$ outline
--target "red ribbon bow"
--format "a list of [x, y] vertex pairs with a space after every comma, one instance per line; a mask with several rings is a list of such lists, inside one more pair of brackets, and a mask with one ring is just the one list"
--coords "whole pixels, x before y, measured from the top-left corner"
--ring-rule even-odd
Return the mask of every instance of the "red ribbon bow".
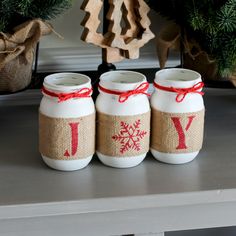
[[144, 94], [148, 96], [150, 96], [151, 95], [145, 92], [147, 91], [149, 87], [149, 83], [147, 82], [143, 82], [145, 83], [140, 84], [136, 89], [125, 92], [116, 91], [107, 89], [103, 87], [100, 85], [99, 84], [99, 89], [104, 92], [110, 94], [117, 95], [119, 96], [119, 100], [117, 100], [121, 103], [124, 103], [130, 96], [140, 94]]
[[55, 93], [46, 89], [45, 87], [42, 87], [42, 92], [46, 94], [47, 95], [54, 97], [56, 97], [60, 100], [57, 102], [63, 102], [70, 99], [75, 98], [85, 98], [90, 97], [93, 90], [91, 89], [93, 88], [83, 88], [75, 92], [69, 93]]
[[202, 82], [200, 82], [196, 84], [192, 87], [188, 88], [181, 88], [167, 87], [159, 85], [154, 82], [154, 87], [156, 87], [158, 89], [170, 92], [174, 92], [177, 93], [176, 99], [175, 99], [178, 103], [182, 102], [188, 93], [196, 93], [202, 95], [204, 95], [204, 92], [198, 90], [202, 89], [204, 87], [204, 83]]
[[204, 83], [202, 82], [200, 82], [196, 84], [192, 87], [188, 88], [176, 88], [170, 87], [174, 90], [173, 91], [177, 93], [176, 100], [176, 102], [180, 103], [181, 102], [182, 102], [188, 93], [196, 93], [202, 95], [205, 93], [201, 91], [197, 91], [203, 88], [204, 87]]
[[123, 93], [122, 92], [119, 96], [119, 101], [120, 103], [124, 103], [130, 96], [139, 94], [143, 94], [149, 96], [151, 95], [145, 92], [147, 91], [149, 87], [149, 83], [147, 82], [143, 82], [145, 83], [140, 84], [136, 89]]

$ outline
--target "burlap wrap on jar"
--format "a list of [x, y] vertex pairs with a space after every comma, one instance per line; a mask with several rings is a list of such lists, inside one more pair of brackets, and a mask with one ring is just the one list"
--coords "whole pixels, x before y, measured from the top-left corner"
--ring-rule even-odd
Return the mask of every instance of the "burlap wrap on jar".
[[165, 153], [184, 153], [195, 152], [199, 151], [202, 147], [203, 140], [204, 120], [205, 109], [200, 111], [196, 112], [186, 113], [172, 113], [162, 112], [152, 108], [152, 125], [151, 148], [159, 151]]
[[0, 92], [14, 92], [23, 89], [29, 85], [31, 81], [33, 58], [34, 60], [34, 53], [36, 46], [41, 36], [48, 34], [52, 32], [52, 27], [48, 24], [39, 19], [28, 21], [14, 28], [12, 34], [0, 33]]
[[94, 154], [95, 150], [95, 113], [85, 116], [77, 118], [54, 118], [46, 116], [39, 112], [39, 128], [40, 126], [39, 135], [39, 149], [41, 154], [49, 158], [57, 160], [72, 160], [83, 159], [88, 157]]
[[[144, 154], [148, 152], [149, 148], [150, 124], [150, 112], [144, 113], [139, 115], [127, 116], [113, 116], [98, 112], [97, 115], [97, 119], [99, 123], [97, 126], [97, 151], [105, 155], [119, 157], [127, 157]], [[109, 129], [106, 128], [109, 127]]]

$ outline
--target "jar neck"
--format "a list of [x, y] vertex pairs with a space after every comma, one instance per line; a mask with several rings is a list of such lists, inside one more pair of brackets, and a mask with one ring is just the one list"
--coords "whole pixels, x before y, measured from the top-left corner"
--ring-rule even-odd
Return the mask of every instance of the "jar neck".
[[201, 91], [204, 85], [204, 83], [202, 82], [200, 82], [191, 87], [187, 88], [181, 88], [167, 87], [159, 85], [154, 82], [154, 87], [159, 90], [162, 91], [174, 93], [176, 94], [176, 102], [180, 103], [181, 102], [184, 100], [187, 94], [198, 94], [202, 95], [205, 93], [201, 92]]
[[200, 82], [202, 82], [200, 74], [194, 71], [186, 69], [178, 68], [173, 68], [171, 69], [164, 69], [157, 72], [155, 78], [154, 82], [159, 85], [164, 87], [177, 88], [177, 89], [180, 88], [186, 89], [184, 88], [190, 88], [194, 86]]
[[59, 102], [63, 102], [71, 99], [82, 98], [87, 98], [91, 97], [92, 91], [90, 78], [86, 76], [80, 74], [72, 73], [56, 73], [58, 74], [53, 74], [46, 77], [43, 84], [42, 91], [43, 94], [48, 97], [58, 101]]
[[150, 85], [146, 82], [139, 84], [135, 89], [126, 91], [120, 91], [114, 90], [104, 87], [100, 84], [99, 85], [99, 89], [100, 93], [101, 93], [117, 97], [119, 102], [122, 103], [126, 101], [131, 97], [139, 95], [146, 95], [150, 96], [147, 92], [149, 86]]

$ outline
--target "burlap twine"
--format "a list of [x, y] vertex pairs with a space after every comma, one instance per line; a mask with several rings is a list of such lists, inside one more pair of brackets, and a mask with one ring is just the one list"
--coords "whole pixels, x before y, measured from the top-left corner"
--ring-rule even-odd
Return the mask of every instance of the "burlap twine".
[[[203, 141], [204, 123], [204, 117], [205, 111], [204, 109], [200, 111], [196, 112], [188, 113], [169, 113], [163, 112], [153, 109], [152, 109], [151, 132], [151, 148], [158, 151], [165, 153], [189, 153], [198, 151], [201, 149]], [[187, 148], [183, 149], [178, 149], [179, 145], [179, 136], [176, 128], [172, 119], [170, 119], [174, 117], [178, 117], [182, 127], [185, 137], [185, 143]], [[187, 126], [189, 121], [189, 117], [195, 116], [190, 125], [188, 130], [186, 131]]]
[[[78, 118], [53, 118], [46, 116], [39, 112], [39, 150], [41, 154], [49, 158], [57, 160], [69, 160], [82, 159], [90, 156], [94, 154], [95, 150], [95, 113], [85, 116]], [[72, 156], [72, 132], [69, 123], [78, 123], [78, 145], [76, 153]], [[67, 155], [64, 154], [67, 152]]]
[[39, 40], [41, 36], [51, 33], [53, 31], [52, 27], [48, 24], [39, 19], [28, 21], [14, 28], [12, 34], [8, 34], [0, 33], [0, 91], [8, 91], [13, 92], [24, 88], [29, 84], [31, 80], [32, 68], [35, 47]]
[[140, 155], [145, 153], [149, 151], [150, 128], [150, 112], [144, 113], [139, 115], [129, 116], [116, 116], [108, 115], [97, 111], [97, 125], [96, 150], [101, 153], [108, 156], [125, 157], [135, 156]]

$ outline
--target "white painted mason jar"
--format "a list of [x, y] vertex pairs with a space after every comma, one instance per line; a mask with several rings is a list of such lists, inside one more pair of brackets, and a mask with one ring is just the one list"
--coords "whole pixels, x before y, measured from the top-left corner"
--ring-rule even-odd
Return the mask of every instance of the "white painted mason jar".
[[49, 166], [55, 169], [65, 171], [71, 171], [83, 168], [89, 164], [95, 151], [95, 108], [94, 103], [91, 97], [92, 91], [90, 78], [84, 75], [75, 73], [57, 73], [47, 76], [44, 80], [42, 91], [43, 95], [44, 95], [41, 101], [39, 111], [39, 149], [45, 163]]
[[97, 119], [96, 150], [97, 155], [101, 162], [108, 166], [119, 168], [124, 168], [133, 167], [141, 163], [149, 150], [150, 126], [150, 106], [147, 91], [149, 86], [144, 75], [133, 71], [111, 71], [101, 75], [99, 85], [99, 94], [96, 101]]
[[202, 95], [203, 82], [202, 82], [200, 74], [191, 70], [176, 68], [171, 69], [164, 69], [157, 72], [155, 77], [154, 84], [155, 90], [151, 98], [152, 119], [151, 130], [151, 152], [156, 159], [162, 162], [177, 164], [186, 163], [192, 161], [197, 155], [202, 146], [204, 125], [204, 114], [205, 110]]

